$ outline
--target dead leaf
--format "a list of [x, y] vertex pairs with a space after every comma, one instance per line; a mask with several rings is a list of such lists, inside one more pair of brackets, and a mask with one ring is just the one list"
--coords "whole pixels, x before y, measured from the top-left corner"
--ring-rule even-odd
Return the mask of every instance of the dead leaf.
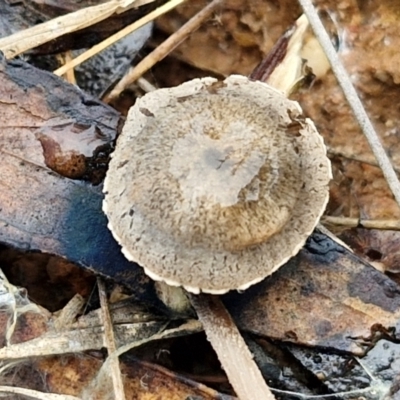
[[2, 159], [0, 166], [0, 242], [24, 250], [37, 250], [64, 257], [70, 261], [88, 267], [94, 267], [96, 271], [136, 288], [139, 296], [149, 292], [150, 282], [141, 269], [123, 257], [117, 244], [107, 229], [107, 221], [101, 209], [103, 195], [100, 188], [87, 183], [71, 180], [60, 175], [59, 161], [66, 176], [76, 172], [74, 161], [76, 157], [85, 159], [85, 169], [80, 178], [97, 182], [102, 179], [107, 165], [108, 155], [112, 150], [112, 143], [122, 120], [118, 113], [98, 100], [91, 98], [52, 74], [37, 69], [21, 61], [7, 62], [3, 59], [0, 65], [0, 127], [0, 152]]
[[382, 335], [389, 335], [398, 324], [400, 313], [400, 287], [386, 276], [329, 238], [318, 233], [313, 233], [303, 250], [276, 273], [261, 283], [250, 288], [242, 294], [227, 294], [225, 303], [241, 329], [276, 339], [293, 342], [301, 345], [314, 346], [361, 355]]
[[[129, 364], [121, 363], [121, 371], [124, 377], [124, 384], [125, 392], [133, 395], [132, 399], [143, 400], [179, 400], [193, 398], [200, 398], [206, 400], [233, 400], [234, 397], [223, 394], [159, 366], [130, 358]], [[39, 372], [46, 377], [46, 382], [51, 392], [62, 393], [78, 396], [94, 378], [96, 371], [100, 368], [102, 361], [93, 357], [83, 356], [65, 356], [61, 359], [53, 357], [41, 360], [36, 363]], [[108, 389], [100, 386], [96, 393], [90, 393], [90, 399], [97, 399], [102, 400], [109, 399], [112, 394]], [[84, 400], [89, 397], [83, 396]]]

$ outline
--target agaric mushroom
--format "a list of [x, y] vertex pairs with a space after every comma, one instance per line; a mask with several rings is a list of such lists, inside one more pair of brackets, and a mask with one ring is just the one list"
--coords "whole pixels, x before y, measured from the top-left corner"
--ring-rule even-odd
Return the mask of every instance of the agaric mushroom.
[[154, 91], [139, 99], [131, 109], [111, 160], [104, 187], [105, 197], [103, 208], [109, 219], [109, 227], [127, 258], [140, 264], [151, 278], [184, 288], [193, 293], [205, 292], [219, 294], [235, 289], [242, 290], [260, 281], [272, 273], [300, 250], [320, 219], [328, 199], [328, 184], [331, 177], [330, 163], [321, 137], [310, 120], [304, 117], [298, 103], [289, 100], [280, 92], [264, 83], [252, 81], [242, 76], [231, 76], [222, 82], [212, 78], [196, 79], [174, 88]]

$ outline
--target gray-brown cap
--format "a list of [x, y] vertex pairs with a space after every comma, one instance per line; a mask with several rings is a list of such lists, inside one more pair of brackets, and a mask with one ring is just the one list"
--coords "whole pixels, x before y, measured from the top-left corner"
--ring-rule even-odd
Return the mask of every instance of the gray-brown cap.
[[299, 105], [264, 83], [251, 81], [243, 76], [231, 76], [221, 83], [212, 78], [196, 79], [171, 89], [161, 89], [145, 95], [131, 108], [111, 161], [104, 186], [105, 197], [103, 208], [109, 219], [109, 227], [128, 259], [139, 263], [151, 278], [184, 287], [191, 292], [223, 293], [233, 289], [244, 289], [268, 276], [299, 251], [315, 227], [326, 205], [328, 198], [328, 184], [331, 177], [330, 163], [321, 137], [310, 120], [303, 117]]

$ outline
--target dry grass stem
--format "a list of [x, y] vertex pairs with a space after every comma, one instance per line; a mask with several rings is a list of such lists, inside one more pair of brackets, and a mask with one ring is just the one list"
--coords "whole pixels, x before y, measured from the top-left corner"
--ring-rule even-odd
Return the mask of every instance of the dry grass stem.
[[[73, 59], [72, 53], [71, 51], [67, 51], [61, 54], [57, 54], [56, 57], [60, 65], [63, 65], [69, 62]], [[74, 70], [72, 69], [66, 72], [63, 76], [66, 81], [72, 84], [76, 85], [77, 83]]]
[[[15, 360], [28, 359], [32, 357], [37, 357], [70, 353], [78, 353], [90, 350], [101, 350], [104, 346], [104, 329], [100, 325], [95, 327], [75, 329], [58, 333], [51, 331], [42, 335], [39, 337], [25, 342], [14, 344], [0, 348], [0, 361], [7, 360]], [[128, 343], [135, 343], [142, 340], [149, 341], [149, 334], [151, 338], [151, 333], [160, 331], [166, 324], [159, 322], [155, 323], [148, 322], [141, 324], [121, 324], [114, 327], [116, 337], [120, 339], [117, 344], [122, 346]]]
[[121, 30], [78, 56], [66, 64], [54, 71], [54, 74], [61, 76], [69, 70], [79, 65], [121, 39], [152, 21], [158, 17], [171, 10], [186, 0], [170, 0], [169, 2], [163, 5]]
[[[78, 353], [89, 350], [101, 350], [104, 346], [104, 329], [100, 310], [94, 310], [88, 314], [82, 316], [71, 324], [72, 319], [75, 319], [78, 306], [76, 296], [62, 311], [63, 316], [59, 316], [54, 323], [55, 329], [51, 329], [36, 338], [24, 342], [13, 344], [0, 348], [0, 362], [8, 360], [15, 360], [20, 361], [26, 359], [37, 357], [70, 353]], [[114, 331], [117, 347], [150, 337], [165, 327], [165, 321], [155, 320], [152, 314], [138, 311], [136, 307], [129, 305], [113, 304], [110, 308], [114, 325]], [[12, 303], [11, 313], [15, 307], [17, 315], [24, 311], [47, 312], [43, 310], [39, 310], [37, 306], [29, 304], [21, 308], [18, 292], [15, 293], [16, 300], [12, 299], [13, 294], [2, 295], [2, 305]], [[48, 314], [46, 319], [51, 318]], [[0, 367], [0, 377], [2, 372]]]
[[6, 346], [9, 346], [12, 337], [16, 328], [19, 315], [27, 312], [40, 313], [44, 312], [44, 309], [27, 300], [24, 291], [10, 283], [0, 268], [0, 294], [2, 310], [6, 312], [8, 316], [5, 336]]
[[151, 341], [170, 338], [175, 337], [182, 335], [182, 336], [203, 331], [202, 324], [197, 320], [189, 320], [176, 328], [163, 330], [159, 333], [155, 334], [150, 337], [132, 342], [118, 348], [118, 350], [113, 354], [108, 358], [117, 357], [132, 349], [140, 346]]
[[85, 299], [79, 294], [76, 294], [66, 305], [61, 311], [54, 322], [54, 326], [56, 330], [60, 331], [66, 327], [69, 327], [75, 320], [78, 314], [82, 309], [85, 303]]
[[252, 400], [257, 399], [270, 400], [274, 400], [275, 398], [265, 381], [261, 373], [253, 359], [252, 355], [234, 322], [218, 296], [201, 294], [199, 295], [190, 295], [191, 301], [198, 315], [199, 319], [202, 323], [208, 339], [211, 343], [227, 376], [237, 395], [242, 400]]
[[0, 386], [0, 393], [9, 394], [14, 394], [18, 395], [25, 396], [31, 399], [48, 400], [82, 400], [79, 398], [74, 396], [68, 395], [45, 393], [34, 390], [17, 387], [5, 386]]
[[343, 217], [327, 216], [323, 216], [321, 220], [322, 223], [350, 228], [356, 228], [354, 227], [370, 229], [389, 230], [400, 230], [400, 221], [395, 219], [389, 220], [366, 220], [357, 218]]
[[172, 51], [193, 32], [199, 28], [201, 24], [211, 16], [224, 0], [214, 0], [210, 3], [187, 22], [154, 50], [134, 67], [130, 69], [110, 93], [103, 99], [106, 103], [118, 97], [121, 92], [127, 87], [134, 82], [158, 62], [167, 56]]
[[157, 88], [144, 78], [143, 77], [139, 77], [137, 81], [137, 85], [144, 91], [148, 93], [149, 92], [156, 90]]
[[[110, 314], [108, 306], [108, 302], [105, 285], [102, 279], [98, 276], [97, 282], [102, 313], [102, 320], [104, 327], [104, 341], [109, 355], [116, 352], [116, 346], [113, 325]], [[121, 400], [125, 400], [125, 395], [123, 383], [119, 363], [119, 357], [114, 357], [110, 359], [110, 369], [113, 387], [115, 398]]]
[[[200, 383], [195, 379], [192, 378], [191, 374], [185, 372], [184, 378], [185, 380], [189, 379], [195, 381], [194, 382], [195, 387], [201, 391], [203, 395], [208, 395], [210, 399], [233, 400], [237, 400], [237, 398], [229, 395], [224, 394], [223, 397], [216, 397], [216, 390], [211, 388], [204, 383]], [[157, 371], [164, 375], [167, 378], [169, 378], [174, 381], [177, 379], [176, 373], [162, 366], [157, 364], [153, 364], [145, 361], [141, 361], [141, 365], [149, 368], [149, 370]], [[190, 396], [185, 399], [188, 400], [192, 399], [194, 400], [198, 399], [199, 400], [203, 399], [207, 396], [201, 397], [190, 397]], [[206, 382], [205, 375], [202, 375], [202, 382]], [[221, 377], [221, 381], [225, 383], [226, 379], [223, 377]]]
[[119, 13], [127, 10], [135, 6], [137, 7], [155, 0], [113, 0], [106, 3], [82, 9], [72, 13], [55, 18], [51, 20], [16, 33], [4, 38], [0, 39], [0, 49], [4, 54], [6, 58], [10, 59], [26, 51], [41, 45], [61, 36], [87, 27], [106, 19], [115, 13]]
[[276, 393], [281, 395], [282, 399], [290, 398], [302, 400], [365, 400], [369, 399], [390, 400], [395, 400], [391, 398], [384, 397], [389, 391], [390, 385], [386, 382], [382, 382], [373, 378], [371, 385], [369, 387], [361, 389], [357, 389], [345, 392], [341, 392], [333, 394], [319, 395], [312, 395], [299, 393], [286, 390], [275, 389]]
[[182, 335], [186, 335], [190, 333], [196, 333], [203, 330], [200, 322], [196, 320], [189, 320], [178, 327], [173, 329], [163, 330], [156, 334], [144, 339], [131, 342], [118, 348], [114, 353], [110, 354], [101, 367], [96, 377], [92, 382], [85, 390], [83, 394], [83, 398], [90, 398], [95, 391], [97, 386], [106, 380], [109, 374], [110, 364], [114, 358], [117, 358], [126, 352], [132, 349], [155, 340], [165, 339]]
[[316, 36], [328, 59], [332, 69], [340, 85], [357, 121], [365, 136], [373, 152], [398, 205], [400, 206], [400, 184], [395, 171], [366, 112], [348, 75], [321, 21], [315, 8], [310, 0], [299, 0], [304, 12], [307, 16]]

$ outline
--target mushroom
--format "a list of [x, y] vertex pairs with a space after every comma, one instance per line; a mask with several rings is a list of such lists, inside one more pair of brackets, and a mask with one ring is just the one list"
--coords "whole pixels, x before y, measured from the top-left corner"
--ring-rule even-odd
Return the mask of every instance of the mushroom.
[[282, 93], [264, 83], [252, 81], [245, 77], [233, 75], [221, 82], [213, 78], [195, 79], [174, 88], [162, 89], [146, 94], [131, 108], [111, 160], [104, 186], [105, 197], [103, 208], [109, 220], [109, 227], [127, 258], [140, 264], [151, 278], [176, 286], [181, 286], [193, 293], [203, 292], [221, 294], [234, 289], [243, 290], [270, 275], [300, 250], [320, 219], [328, 199], [328, 184], [331, 177], [330, 165], [322, 139], [311, 120], [304, 117], [298, 103], [287, 99]]

